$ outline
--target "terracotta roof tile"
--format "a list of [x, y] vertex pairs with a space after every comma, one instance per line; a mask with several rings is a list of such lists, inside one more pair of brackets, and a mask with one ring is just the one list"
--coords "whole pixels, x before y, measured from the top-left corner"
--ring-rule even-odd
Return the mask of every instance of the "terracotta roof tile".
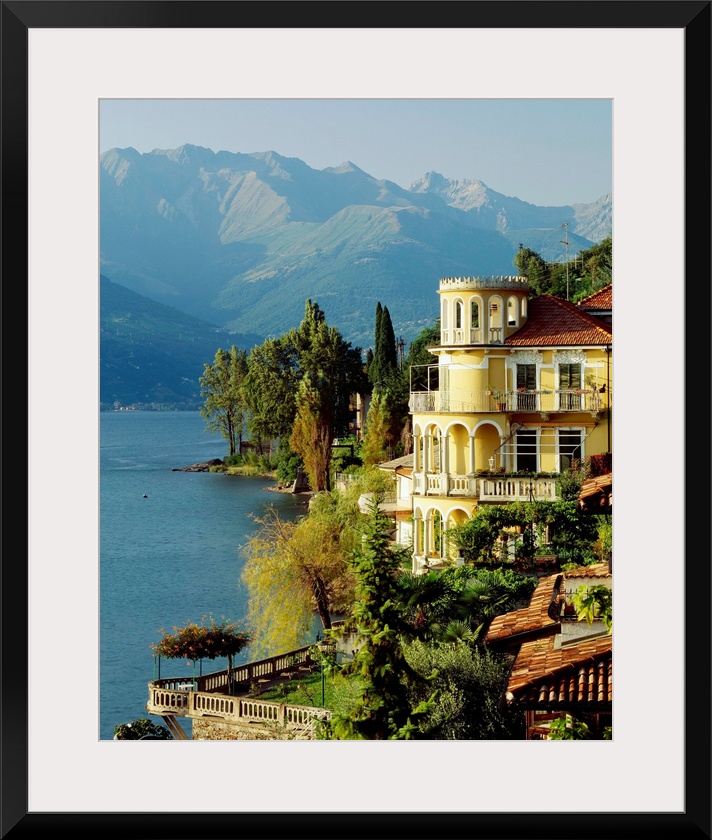
[[581, 485], [579, 493], [579, 500], [601, 492], [610, 492], [612, 488], [612, 472], [604, 475], [584, 480]]
[[599, 563], [586, 566], [580, 566], [565, 572], [563, 577], [567, 580], [571, 578], [586, 578], [597, 577], [612, 578], [612, 573], [607, 563]]
[[573, 303], [551, 295], [541, 295], [530, 299], [527, 323], [515, 333], [507, 338], [503, 344], [510, 346], [558, 346], [607, 345], [612, 343], [612, 332], [610, 324], [583, 310]]
[[612, 284], [609, 285], [583, 299], [577, 302], [577, 306], [588, 311], [598, 310], [601, 311], [612, 311]]
[[486, 643], [509, 641], [513, 641], [517, 635], [535, 633], [540, 636], [544, 632], [554, 633], [560, 625], [549, 617], [547, 612], [558, 575], [555, 574], [541, 579], [532, 595], [529, 606], [525, 608], [500, 615], [494, 618], [490, 625], [485, 639]]
[[507, 698], [510, 703], [531, 708], [545, 706], [553, 709], [560, 704], [570, 708], [572, 704], [599, 704], [610, 706], [612, 699], [612, 635], [607, 635], [583, 640], [574, 645], [563, 647], [556, 647], [556, 636], [524, 642], [521, 647], [513, 666], [509, 680]]

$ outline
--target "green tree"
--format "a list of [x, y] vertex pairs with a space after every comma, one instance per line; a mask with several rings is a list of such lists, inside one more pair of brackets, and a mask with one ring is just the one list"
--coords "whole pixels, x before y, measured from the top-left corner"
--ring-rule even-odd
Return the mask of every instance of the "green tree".
[[350, 609], [353, 598], [354, 581], [348, 558], [358, 539], [356, 526], [359, 516], [357, 499], [334, 492], [320, 494], [313, 502], [308, 515], [297, 522], [283, 520], [275, 509], [269, 507], [264, 517], [254, 519], [260, 527], [241, 550], [246, 559], [242, 574], [248, 593], [249, 624], [253, 631], [253, 648], [261, 654], [270, 656], [302, 646], [309, 641], [315, 611], [325, 630], [331, 627], [333, 613], [344, 613]]
[[531, 290], [534, 295], [548, 293], [551, 287], [551, 273], [549, 267], [543, 258], [536, 252], [529, 248], [521, 247], [514, 257], [514, 263], [520, 275], [528, 278]]
[[333, 438], [348, 430], [350, 396], [353, 392], [363, 390], [365, 381], [361, 351], [345, 341], [337, 329], [327, 325], [324, 314], [316, 302], [307, 299], [304, 317], [298, 329], [292, 330], [288, 336], [297, 351], [301, 381], [296, 396], [296, 417], [290, 440], [291, 449], [302, 457], [313, 490], [317, 492], [330, 489], [330, 476], [329, 465]]
[[220, 348], [216, 353], [213, 364], [204, 364], [204, 374], [199, 379], [204, 404], [199, 411], [206, 421], [208, 431], [220, 433], [228, 442], [230, 457], [239, 452], [244, 432], [246, 417], [246, 408], [242, 388], [242, 384], [247, 372], [247, 351], [238, 349], [233, 345], [229, 351]]
[[368, 379], [371, 384], [375, 384], [378, 380], [379, 373], [378, 368], [379, 365], [378, 354], [379, 349], [382, 343], [381, 330], [383, 309], [380, 301], [378, 301], [376, 307], [374, 323], [374, 344], [372, 352], [367, 357], [367, 373]]
[[[428, 347], [438, 346], [440, 342], [440, 326], [439, 322], [431, 326], [424, 328], [410, 345], [408, 354], [405, 361], [402, 372], [406, 390], [418, 391], [427, 389], [428, 382], [424, 366], [437, 364], [436, 357], [428, 351]], [[437, 389], [437, 379], [430, 381], [431, 389]]]
[[374, 465], [386, 460], [390, 427], [384, 392], [379, 389], [375, 389], [370, 402], [366, 423], [366, 427], [361, 454], [361, 458], [366, 466]]
[[501, 701], [506, 689], [511, 663], [510, 657], [473, 646], [468, 640], [467, 625], [463, 623], [459, 637], [455, 634], [445, 642], [433, 642], [415, 641], [406, 648], [405, 654], [410, 665], [424, 678], [436, 674], [432, 680], [412, 683], [410, 702], [414, 705], [428, 698], [428, 692], [437, 691], [437, 703], [431, 705], [420, 721], [421, 736], [430, 740], [516, 740], [524, 738], [525, 734], [522, 717], [508, 709]]
[[267, 439], [271, 440], [290, 436], [295, 414], [295, 395], [299, 378], [298, 357], [296, 348], [286, 335], [277, 339], [268, 339], [261, 345], [254, 347], [248, 356], [248, 369], [242, 385], [243, 398], [249, 411], [248, 427], [253, 438], [260, 440]]
[[330, 464], [332, 443], [334, 438], [333, 423], [333, 410], [327, 394], [312, 383], [308, 375], [300, 382], [296, 400], [297, 410], [289, 442], [291, 449], [300, 455], [312, 490], [319, 492], [330, 489]]
[[381, 305], [379, 301], [376, 313], [375, 342], [373, 359], [368, 369], [369, 380], [375, 386], [379, 384], [384, 385], [396, 374], [398, 367], [396, 342], [390, 314], [387, 306], [380, 309]]
[[431, 696], [415, 704], [411, 703], [410, 682], [422, 680], [406, 661], [402, 633], [403, 626], [397, 601], [396, 575], [399, 567], [399, 556], [391, 551], [387, 534], [390, 524], [388, 518], [379, 510], [377, 497], [366, 523], [363, 538], [351, 557], [352, 570], [356, 581], [354, 602], [351, 619], [346, 626], [357, 628], [359, 647], [353, 659], [346, 663], [344, 670], [361, 678], [363, 687], [360, 697], [348, 712], [335, 714], [325, 727], [325, 736], [338, 740], [365, 739], [369, 740], [408, 739], [417, 737], [419, 720], [428, 710], [435, 699]]

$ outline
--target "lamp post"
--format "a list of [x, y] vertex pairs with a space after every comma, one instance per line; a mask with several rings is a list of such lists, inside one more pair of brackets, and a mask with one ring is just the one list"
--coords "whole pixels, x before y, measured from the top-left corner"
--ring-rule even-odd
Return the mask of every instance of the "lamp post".
[[321, 656], [320, 662], [321, 676], [321, 707], [324, 708], [325, 704], [325, 674], [324, 659], [328, 650], [331, 648], [330, 644], [325, 640], [321, 640], [316, 643]]
[[495, 462], [495, 458], [493, 454], [488, 460], [488, 461], [490, 472], [494, 472]]

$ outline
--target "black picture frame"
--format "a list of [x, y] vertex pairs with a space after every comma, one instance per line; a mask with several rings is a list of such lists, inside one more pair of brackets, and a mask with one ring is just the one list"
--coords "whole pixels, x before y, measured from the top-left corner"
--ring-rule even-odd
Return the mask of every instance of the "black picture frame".
[[[28, 601], [27, 539], [15, 526], [16, 513], [5, 531], [6, 550], [2, 570], [2, 798], [0, 836], [16, 839], [68, 832], [73, 838], [94, 837], [106, 831], [122, 837], [187, 838], [231, 836], [277, 838], [299, 835], [315, 838], [352, 838], [406, 836], [412, 838], [633, 838], [710, 838], [710, 609], [687, 610], [685, 617], [685, 809], [683, 813], [561, 813], [556, 810], [559, 793], [552, 779], [551, 810], [534, 813], [508, 813], [456, 812], [410, 812], [407, 801], [396, 803], [392, 812], [216, 813], [29, 813], [28, 808], [28, 682], [27, 645], [23, 643]], [[686, 195], [685, 246], [689, 276], [685, 284], [685, 354], [690, 359], [710, 356], [710, 0], [658, 0], [554, 2], [409, 2], [406, 28], [438, 28], [438, 19], [452, 25], [452, 12], [467, 26], [506, 28], [679, 28], [685, 31], [685, 173]], [[2, 214], [6, 385], [14, 397], [26, 371], [28, 301], [20, 279], [28, 277], [28, 76], [28, 30], [37, 27], [142, 28], [264, 26], [265, 3], [200, 0], [119, 1], [9, 0], [1, 3], [2, 47]], [[686, 550], [686, 594], [710, 592], [710, 428], [709, 383], [698, 384], [685, 400], [686, 463], [696, 465], [685, 475], [685, 532], [689, 541], [694, 533], [695, 551]], [[354, 3], [279, 3], [279, 26], [340, 26], [343, 19], [372, 19], [368, 7]], [[28, 450], [27, 410], [17, 398], [5, 414], [5, 437], [17, 451]], [[4, 505], [28, 519], [27, 494], [22, 492], [22, 465], [13, 462], [13, 492]], [[661, 707], [660, 728], [650, 737], [665, 739], [665, 713]], [[381, 3], [376, 7], [380, 20], [388, 20], [387, 8], [395, 3]], [[457, 772], [471, 772], [473, 786], [483, 768], [463, 768]], [[605, 779], [591, 780], [591, 801], [595, 804], [595, 790]], [[58, 749], [67, 744], [58, 736]]]

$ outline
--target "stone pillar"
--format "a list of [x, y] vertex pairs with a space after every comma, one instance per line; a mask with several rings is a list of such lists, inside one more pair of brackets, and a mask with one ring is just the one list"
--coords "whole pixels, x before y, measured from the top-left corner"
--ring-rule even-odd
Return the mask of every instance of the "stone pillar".
[[474, 476], [476, 471], [475, 456], [475, 436], [473, 432], [469, 437], [469, 471], [470, 475]]
[[431, 549], [432, 519], [427, 515], [423, 520], [423, 554], [427, 557]]
[[421, 511], [416, 509], [413, 515], [413, 539], [414, 555], [423, 555], [423, 548], [421, 542], [421, 530], [420, 526], [422, 519]]

